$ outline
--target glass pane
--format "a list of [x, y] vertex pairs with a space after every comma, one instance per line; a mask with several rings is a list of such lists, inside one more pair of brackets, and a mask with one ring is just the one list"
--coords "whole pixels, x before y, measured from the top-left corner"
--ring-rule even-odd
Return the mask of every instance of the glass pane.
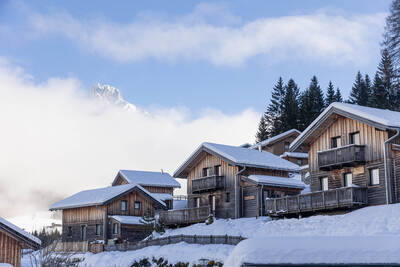
[[371, 172], [371, 184], [375, 185], [379, 184], [379, 170], [377, 167], [376, 169], [372, 169]]

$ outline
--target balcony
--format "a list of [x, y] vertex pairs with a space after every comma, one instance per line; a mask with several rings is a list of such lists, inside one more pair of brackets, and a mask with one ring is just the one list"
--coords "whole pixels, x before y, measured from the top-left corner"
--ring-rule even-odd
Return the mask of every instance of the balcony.
[[298, 214], [310, 212], [344, 208], [354, 208], [363, 206], [367, 204], [367, 188], [359, 187], [345, 187], [341, 188], [324, 191], [313, 192], [311, 193], [293, 196], [287, 196], [282, 198], [268, 199], [265, 200], [265, 209], [266, 215], [273, 215], [277, 216], [291, 214]]
[[198, 193], [212, 190], [221, 189], [225, 187], [225, 176], [212, 175], [207, 177], [197, 178], [192, 180], [192, 193]]
[[163, 211], [159, 213], [159, 218], [164, 224], [168, 226], [177, 225], [186, 225], [203, 222], [207, 219], [210, 213], [210, 207], [208, 206], [204, 206], [202, 207], [192, 208], [188, 208], [179, 210], [175, 210]]
[[318, 152], [318, 165], [320, 170], [328, 171], [334, 169], [339, 169], [343, 167], [348, 167], [363, 164], [365, 163], [365, 146], [361, 145], [356, 145], [352, 144], [346, 146]]

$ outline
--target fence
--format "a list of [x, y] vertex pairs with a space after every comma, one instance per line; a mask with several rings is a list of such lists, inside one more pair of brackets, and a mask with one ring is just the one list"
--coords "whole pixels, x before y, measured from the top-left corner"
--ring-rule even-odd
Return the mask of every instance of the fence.
[[58, 242], [55, 244], [49, 245], [48, 247], [44, 248], [44, 253], [46, 254], [54, 252], [78, 253], [85, 253], [89, 251], [89, 252], [96, 253], [102, 252], [104, 250], [103, 246], [105, 245], [96, 243], [97, 244], [91, 244], [87, 242], [89, 241], [82, 241], [78, 242]]
[[159, 215], [159, 219], [162, 220], [165, 225], [182, 225], [203, 222], [206, 220], [210, 213], [210, 207], [208, 206], [202, 206], [204, 207], [194, 208], [189, 208], [177, 210], [162, 211]]
[[221, 244], [236, 245], [240, 242], [246, 238], [239, 236], [217, 235], [174, 235], [176, 236], [171, 236], [149, 240], [142, 241], [135, 243], [129, 243], [129, 242], [121, 244], [109, 245], [104, 245], [104, 251], [119, 251], [136, 250], [144, 248], [150, 246], [159, 246], [179, 243], [184, 242], [191, 244], [203, 244], [201, 245], [210, 244]]

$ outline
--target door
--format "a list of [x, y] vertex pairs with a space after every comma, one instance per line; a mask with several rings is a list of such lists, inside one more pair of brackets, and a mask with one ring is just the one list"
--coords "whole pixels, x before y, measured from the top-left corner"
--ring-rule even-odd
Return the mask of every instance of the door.
[[86, 241], [87, 237], [86, 230], [87, 230], [87, 226], [86, 225], [82, 225], [81, 228], [81, 237], [82, 241]]
[[243, 202], [242, 212], [242, 216], [245, 217], [256, 217], [257, 215], [258, 203], [258, 199], [257, 194], [258, 196], [258, 191], [257, 187], [253, 186], [251, 187], [243, 187], [242, 192], [243, 192], [242, 197], [243, 195], [242, 204]]

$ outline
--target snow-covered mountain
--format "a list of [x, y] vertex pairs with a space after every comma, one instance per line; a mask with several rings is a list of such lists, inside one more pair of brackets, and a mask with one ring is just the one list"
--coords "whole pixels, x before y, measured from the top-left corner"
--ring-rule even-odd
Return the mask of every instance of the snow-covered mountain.
[[132, 104], [123, 99], [120, 90], [110, 85], [97, 83], [97, 84], [92, 87], [90, 91], [90, 97], [95, 100], [106, 106], [110, 106], [112, 105], [121, 107], [126, 110], [130, 110], [135, 111], [136, 107]]

